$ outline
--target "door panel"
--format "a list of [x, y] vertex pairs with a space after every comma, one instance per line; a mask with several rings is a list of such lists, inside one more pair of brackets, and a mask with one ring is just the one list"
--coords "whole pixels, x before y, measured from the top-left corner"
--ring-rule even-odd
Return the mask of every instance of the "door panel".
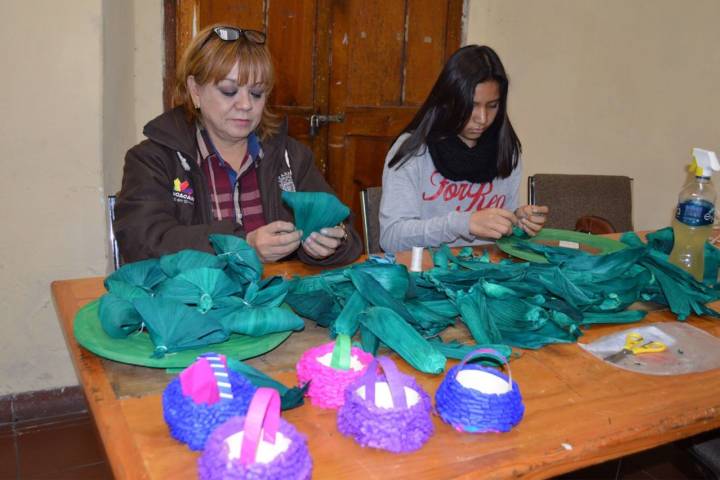
[[[360, 229], [359, 191], [366, 187], [380, 185], [384, 158], [391, 143], [412, 117], [432, 86], [445, 60], [460, 44], [463, 0], [166, 0], [166, 41], [174, 44], [175, 58], [179, 59], [195, 32], [210, 23], [229, 23], [266, 32], [276, 68], [276, 86], [269, 100], [275, 112], [287, 117], [290, 135], [309, 146], [313, 151], [317, 164], [341, 199], [357, 213], [356, 227]], [[344, 115], [343, 123], [329, 123], [310, 137], [309, 120], [312, 114]], [[174, 64], [171, 58], [166, 65], [166, 82], [174, 78]]]

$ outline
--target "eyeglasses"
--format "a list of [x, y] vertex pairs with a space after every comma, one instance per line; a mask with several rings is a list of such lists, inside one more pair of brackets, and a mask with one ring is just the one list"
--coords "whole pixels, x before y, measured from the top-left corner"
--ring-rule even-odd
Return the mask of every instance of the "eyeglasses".
[[[256, 44], [261, 45], [265, 44], [266, 40], [266, 34], [256, 30], [242, 29], [226, 26], [213, 27], [213, 31], [222, 41], [235, 41], [239, 39], [241, 35], [247, 40]], [[209, 35], [204, 43], [206, 44], [210, 37]]]

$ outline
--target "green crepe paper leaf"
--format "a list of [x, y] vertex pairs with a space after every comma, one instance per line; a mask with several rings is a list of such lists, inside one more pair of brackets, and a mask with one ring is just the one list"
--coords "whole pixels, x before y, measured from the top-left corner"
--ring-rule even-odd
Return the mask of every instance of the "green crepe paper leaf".
[[215, 250], [218, 257], [224, 259], [227, 263], [228, 274], [242, 284], [261, 280], [263, 272], [263, 265], [254, 249], [243, 239], [233, 235], [211, 234], [209, 238], [211, 244]]
[[323, 192], [293, 192], [283, 191], [281, 194], [282, 201], [286, 203], [293, 211], [295, 219], [295, 224], [303, 233], [302, 240], [305, 240], [312, 232], [318, 232], [323, 228], [336, 226], [346, 219], [350, 213], [350, 209], [345, 205], [335, 196], [329, 193]]
[[272, 333], [292, 330], [296, 331], [304, 329], [304, 321], [290, 309], [281, 307], [260, 307], [238, 306], [239, 307], [225, 308], [216, 310], [219, 316], [219, 321], [226, 334], [235, 333], [257, 337]]
[[[99, 316], [102, 328], [111, 338], [125, 338], [131, 333], [140, 330], [142, 323], [142, 318], [133, 305], [130, 300], [121, 297], [112, 293], [107, 293], [100, 298], [99, 307]], [[146, 293], [145, 297], [149, 296]]]
[[167, 299], [189, 304], [196, 305], [200, 312], [205, 313], [214, 306], [216, 299], [237, 293], [241, 287], [222, 271], [214, 268], [197, 268], [182, 272], [177, 275], [162, 282], [157, 288], [157, 294]]
[[273, 388], [280, 394], [281, 400], [281, 409], [284, 411], [303, 405], [304, 401], [304, 396], [309, 386], [309, 382], [305, 384], [302, 388], [296, 387], [289, 388], [265, 374], [261, 371], [239, 360], [227, 357], [227, 366], [232, 370], [241, 374], [255, 386], [259, 388], [262, 387]]
[[399, 315], [391, 309], [383, 307], [371, 307], [361, 315], [361, 323], [366, 327], [386, 345], [393, 350], [414, 368], [425, 373], [438, 374], [444, 370], [446, 358], [439, 352]]
[[[469, 345], [463, 344], [455, 340], [448, 342], [444, 342], [440, 339], [436, 337], [428, 340], [431, 345], [447, 358], [451, 358], [461, 360], [469, 354], [479, 348], [488, 349], [492, 349], [498, 352], [508, 359], [511, 358], [512, 349], [508, 346], [504, 344], [491, 344], [479, 345], [481, 344]], [[486, 365], [496, 365], [496, 361], [488, 360], [486, 361], [479, 362]]]
[[175, 253], [162, 256], [159, 260], [159, 264], [162, 271], [169, 277], [174, 277], [184, 271], [201, 268], [223, 269], [226, 265], [226, 260], [209, 253], [187, 249]]
[[335, 369], [344, 370], [349, 370], [351, 361], [351, 340], [349, 336], [344, 334], [339, 334], [336, 338], [332, 353], [330, 366]]
[[161, 358], [167, 353], [200, 346], [223, 342], [229, 337], [223, 330], [217, 318], [211, 314], [202, 314], [196, 309], [175, 301], [163, 298], [152, 297], [134, 299], [133, 304], [142, 318], [152, 341], [155, 346], [154, 357]]
[[352, 294], [334, 323], [333, 332], [336, 335], [344, 335], [350, 337], [352, 337], [358, 329], [360, 324], [359, 320], [359, 316], [362, 311], [367, 308], [368, 304], [359, 292], [356, 292]]
[[126, 264], [105, 278], [104, 284], [107, 290], [111, 291], [110, 285], [114, 283], [123, 283], [143, 289], [147, 292], [151, 292], [153, 288], [167, 277], [160, 267], [158, 259], [154, 258]]

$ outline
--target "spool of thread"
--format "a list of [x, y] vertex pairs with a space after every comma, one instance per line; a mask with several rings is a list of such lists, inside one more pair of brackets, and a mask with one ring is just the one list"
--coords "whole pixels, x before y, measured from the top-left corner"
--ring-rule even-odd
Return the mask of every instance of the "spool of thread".
[[423, 247], [419, 246], [413, 246], [412, 249], [412, 253], [410, 271], [417, 272], [422, 272]]

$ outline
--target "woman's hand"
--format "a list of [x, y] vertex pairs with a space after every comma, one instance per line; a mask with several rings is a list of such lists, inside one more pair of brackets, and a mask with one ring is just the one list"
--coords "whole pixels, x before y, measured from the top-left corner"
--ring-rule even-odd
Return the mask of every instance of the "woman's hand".
[[347, 237], [347, 233], [343, 225], [334, 227], [321, 229], [320, 232], [314, 232], [310, 234], [302, 244], [302, 247], [309, 256], [315, 259], [322, 259], [328, 257], [334, 253]]
[[528, 235], [533, 236], [537, 234], [543, 227], [545, 223], [549, 209], [547, 206], [530, 205], [525, 205], [516, 209], [515, 214], [518, 219], [518, 226], [524, 230]]
[[477, 237], [499, 239], [504, 236], [511, 234], [513, 225], [517, 223], [517, 218], [512, 212], [499, 208], [488, 208], [473, 213], [470, 218], [470, 233]]
[[296, 230], [292, 223], [284, 221], [275, 221], [259, 228], [249, 233], [246, 238], [247, 243], [253, 247], [263, 263], [267, 263], [274, 262], [288, 255], [296, 250], [299, 246], [302, 235], [302, 231]]

